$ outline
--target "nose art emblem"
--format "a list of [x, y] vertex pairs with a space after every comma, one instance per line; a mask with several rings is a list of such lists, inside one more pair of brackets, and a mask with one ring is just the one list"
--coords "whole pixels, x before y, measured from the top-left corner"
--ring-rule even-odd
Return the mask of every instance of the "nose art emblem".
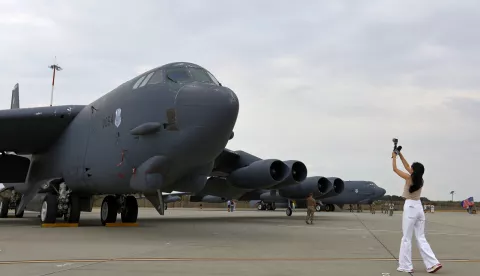
[[122, 109], [118, 108], [115, 113], [115, 121], [114, 123], [117, 128], [120, 126], [121, 122], [121, 110]]

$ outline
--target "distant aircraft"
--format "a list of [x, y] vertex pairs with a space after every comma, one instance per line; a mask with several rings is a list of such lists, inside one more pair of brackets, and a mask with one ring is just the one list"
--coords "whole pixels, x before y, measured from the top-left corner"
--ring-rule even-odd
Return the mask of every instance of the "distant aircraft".
[[[385, 189], [379, 187], [374, 183], [370, 181], [345, 181], [343, 192], [327, 197], [317, 195], [316, 199], [318, 199], [316, 209], [320, 211], [322, 207], [320, 202], [323, 204], [327, 212], [336, 210], [334, 204], [341, 207], [345, 204], [357, 204], [370, 203], [382, 197], [386, 193]], [[282, 208], [287, 208], [286, 213], [289, 217], [292, 213], [290, 201], [294, 199], [298, 207], [305, 207], [306, 203], [305, 199], [308, 195], [308, 192], [300, 196], [296, 196], [293, 194], [289, 197], [280, 196], [280, 195], [272, 196], [271, 191], [265, 190], [258, 190], [253, 192], [249, 192], [239, 197], [238, 200], [246, 200], [250, 201], [250, 206], [254, 207], [255, 206], [260, 210], [275, 210], [277, 207]], [[199, 196], [194, 196], [189, 199], [193, 202], [202, 202], [217, 203], [224, 202], [230, 198], [228, 197], [220, 197], [212, 195], [201, 195]]]
[[[132, 194], [143, 193], [160, 214], [164, 214], [164, 192], [178, 191], [193, 192], [202, 190], [218, 156], [223, 152], [226, 144], [232, 137], [239, 110], [238, 98], [232, 90], [224, 86], [206, 69], [192, 63], [180, 62], [167, 64], [148, 71], [124, 83], [88, 105], [71, 105], [30, 108], [20, 108], [18, 85], [12, 90], [11, 110], [0, 110], [0, 128], [2, 132], [0, 143], [0, 181], [6, 188], [22, 195], [17, 199], [2, 197], [0, 215], [6, 217], [5, 209], [13, 203], [17, 216], [23, 215], [24, 210], [40, 211], [42, 223], [54, 223], [59, 215], [69, 222], [79, 222], [81, 211], [91, 212], [93, 204], [93, 195], [105, 194], [101, 209], [101, 224], [115, 222], [119, 212], [123, 222], [136, 222], [138, 213], [137, 201]], [[272, 160], [276, 167], [287, 168], [281, 172], [271, 172], [268, 165], [257, 166], [254, 170], [264, 181], [272, 173], [275, 177], [273, 184], [281, 182], [287, 177], [288, 167], [280, 160]], [[251, 175], [248, 167], [231, 173], [242, 183], [246, 179], [255, 180], [257, 175]]]
[[[379, 199], [385, 194], [386, 190], [378, 186], [374, 182], [368, 181], [345, 181], [345, 189], [341, 194], [319, 200], [317, 202], [316, 210], [321, 212], [321, 208], [328, 212], [335, 211], [335, 204], [341, 208], [347, 204], [370, 204], [374, 201]], [[283, 208], [287, 207], [287, 203], [285, 199], [283, 202], [263, 202], [263, 206], [259, 201], [252, 201], [250, 205], [256, 206], [260, 210], [271, 210], [275, 207]], [[306, 207], [306, 202], [303, 198], [299, 200], [295, 200], [298, 207]]]

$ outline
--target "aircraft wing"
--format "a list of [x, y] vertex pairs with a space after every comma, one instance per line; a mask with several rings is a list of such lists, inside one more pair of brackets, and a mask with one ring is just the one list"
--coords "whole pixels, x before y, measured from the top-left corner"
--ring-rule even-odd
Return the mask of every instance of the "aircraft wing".
[[32, 154], [41, 152], [49, 148], [58, 138], [61, 134], [76, 116], [85, 106], [81, 105], [69, 105], [65, 106], [54, 106], [0, 110], [0, 128], [1, 132], [0, 147], [0, 151], [5, 151], [14, 152], [17, 154]]
[[231, 172], [238, 168], [238, 160], [240, 159], [240, 155], [235, 152], [225, 148], [220, 155], [216, 158], [215, 162], [214, 167], [212, 170], [211, 176], [223, 177], [227, 177]]

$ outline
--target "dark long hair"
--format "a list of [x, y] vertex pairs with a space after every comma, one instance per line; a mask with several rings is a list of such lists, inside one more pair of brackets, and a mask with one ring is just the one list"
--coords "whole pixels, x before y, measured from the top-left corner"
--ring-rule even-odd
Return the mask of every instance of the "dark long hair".
[[422, 164], [418, 162], [414, 162], [411, 166], [413, 172], [411, 175], [412, 183], [413, 183], [409, 188], [409, 192], [412, 193], [418, 190], [423, 187], [424, 182], [423, 178], [424, 170], [425, 170], [423, 165]]

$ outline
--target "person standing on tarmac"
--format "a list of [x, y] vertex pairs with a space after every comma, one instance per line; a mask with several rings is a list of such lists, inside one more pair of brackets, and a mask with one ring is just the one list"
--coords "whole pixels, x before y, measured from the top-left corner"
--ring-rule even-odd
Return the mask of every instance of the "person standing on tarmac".
[[403, 272], [413, 273], [413, 265], [411, 257], [412, 253], [412, 234], [415, 233], [416, 240], [425, 266], [428, 273], [434, 273], [442, 268], [442, 264], [439, 262], [431, 248], [429, 243], [426, 238], [424, 230], [425, 224], [425, 216], [420, 199], [424, 182], [423, 176], [424, 172], [424, 167], [421, 163], [415, 162], [410, 166], [401, 153], [399, 155], [404, 166], [408, 173], [402, 171], [397, 168], [396, 162], [397, 154], [392, 151], [392, 166], [395, 173], [405, 180], [402, 198], [406, 198], [403, 209], [402, 228], [403, 236], [401, 240], [399, 259], [399, 265], [396, 271]]
[[[313, 220], [316, 204], [316, 202], [314, 198], [313, 197], [313, 193], [310, 193], [308, 197], [307, 198], [307, 210], [306, 223], [309, 224], [313, 224]], [[308, 222], [310, 219], [310, 223]]]

